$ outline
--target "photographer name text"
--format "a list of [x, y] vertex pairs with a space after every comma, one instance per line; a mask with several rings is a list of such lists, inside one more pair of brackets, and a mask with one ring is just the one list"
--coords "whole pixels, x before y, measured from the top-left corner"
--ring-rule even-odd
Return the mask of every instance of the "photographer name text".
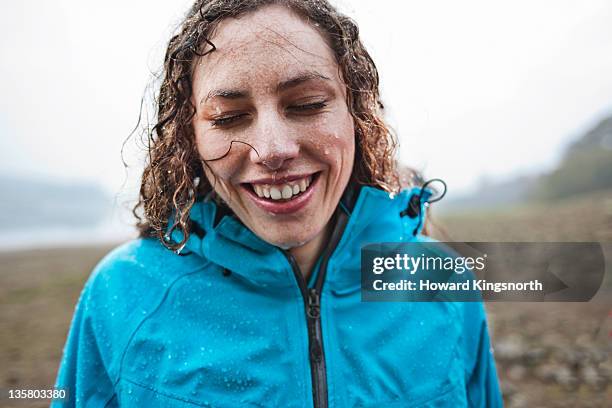
[[373, 288], [376, 291], [484, 291], [482, 292], [490, 291], [498, 293], [505, 291], [543, 291], [543, 285], [538, 279], [524, 282], [489, 282], [483, 279], [479, 280], [470, 280], [462, 282], [438, 282], [427, 280], [421, 280], [417, 282], [408, 280], [402, 280], [395, 282], [386, 282], [382, 280], [373, 280]]

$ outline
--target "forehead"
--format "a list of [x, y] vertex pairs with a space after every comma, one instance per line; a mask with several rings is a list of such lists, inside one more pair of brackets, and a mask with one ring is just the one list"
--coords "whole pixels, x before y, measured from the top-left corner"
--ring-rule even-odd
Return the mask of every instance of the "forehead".
[[194, 66], [194, 83], [199, 90], [223, 86], [234, 86], [255, 87], [272, 86], [279, 82], [305, 71], [317, 72], [340, 83], [338, 68], [332, 51], [323, 35], [291, 10], [283, 6], [275, 5], [264, 7], [239, 18], [228, 18], [221, 21], [210, 39], [216, 47], [215, 51], [199, 59]]

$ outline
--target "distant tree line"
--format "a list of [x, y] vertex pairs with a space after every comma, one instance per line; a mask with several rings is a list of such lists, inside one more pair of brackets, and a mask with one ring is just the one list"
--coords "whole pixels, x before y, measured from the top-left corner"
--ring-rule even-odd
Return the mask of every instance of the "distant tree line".
[[530, 194], [532, 198], [546, 200], [562, 198], [600, 190], [612, 189], [612, 116], [605, 119], [569, 147], [557, 169], [541, 177]]

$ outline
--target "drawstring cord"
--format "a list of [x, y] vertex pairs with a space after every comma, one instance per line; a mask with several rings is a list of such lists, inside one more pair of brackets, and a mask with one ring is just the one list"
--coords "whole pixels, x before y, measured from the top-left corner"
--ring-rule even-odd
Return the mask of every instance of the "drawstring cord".
[[[416, 236], [423, 223], [423, 214], [421, 210], [421, 206], [424, 202], [426, 205], [434, 203], [441, 200], [446, 194], [447, 190], [447, 184], [441, 179], [435, 178], [427, 181], [421, 186], [419, 195], [412, 195], [406, 208], [406, 209], [400, 212], [400, 217], [407, 216], [412, 219], [418, 217], [418, 222], [413, 232], [413, 236]], [[443, 192], [437, 197], [433, 199], [429, 198], [424, 201], [423, 199], [427, 191], [426, 188], [434, 182], [440, 182], [443, 186]]]

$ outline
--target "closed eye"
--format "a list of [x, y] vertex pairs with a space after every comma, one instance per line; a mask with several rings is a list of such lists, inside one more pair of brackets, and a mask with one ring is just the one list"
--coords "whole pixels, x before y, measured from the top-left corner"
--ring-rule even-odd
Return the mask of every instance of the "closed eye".
[[[305, 114], [314, 113], [328, 106], [326, 101], [321, 101], [312, 103], [289, 106], [287, 109], [290, 111], [297, 113], [303, 113]], [[249, 115], [246, 113], [242, 113], [240, 114], [224, 116], [212, 119], [210, 122], [213, 127], [220, 128], [227, 127], [235, 124], [241, 119]]]
[[218, 118], [212, 119], [210, 122], [213, 127], [220, 127], [227, 126], [233, 124], [238, 120], [248, 115], [246, 114], [238, 114], [236, 115], [226, 116]]
[[288, 107], [288, 109], [292, 111], [305, 112], [319, 110], [325, 108], [327, 105], [326, 101], [322, 101], [320, 102], [310, 103], [308, 104], [296, 105]]

